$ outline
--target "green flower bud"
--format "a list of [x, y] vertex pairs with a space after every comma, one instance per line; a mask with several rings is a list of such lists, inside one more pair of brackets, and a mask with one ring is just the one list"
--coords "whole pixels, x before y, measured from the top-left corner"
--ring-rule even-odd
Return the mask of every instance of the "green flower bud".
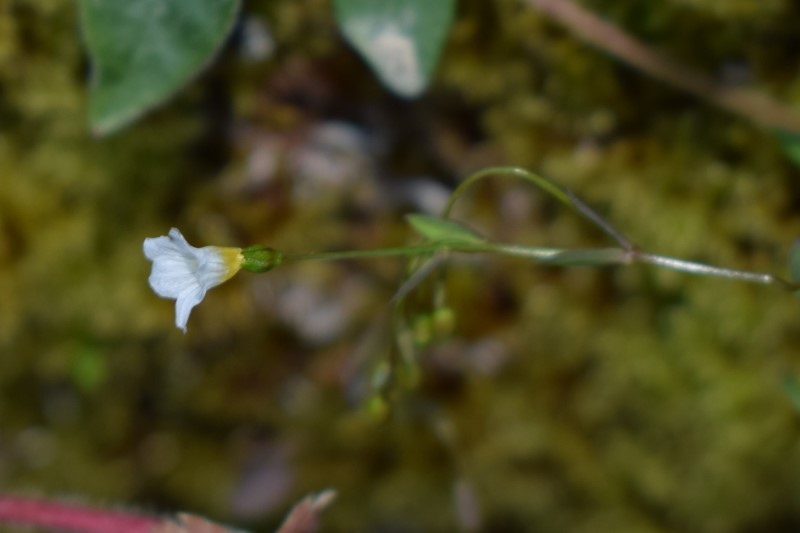
[[377, 394], [368, 399], [365, 404], [365, 410], [372, 419], [377, 422], [385, 422], [389, 417], [391, 413], [391, 407], [385, 398]]
[[453, 333], [456, 323], [456, 319], [455, 314], [452, 308], [444, 306], [438, 308], [433, 312], [432, 317], [433, 329], [437, 337], [440, 338], [445, 337]]
[[255, 245], [242, 249], [243, 260], [241, 268], [250, 272], [261, 273], [269, 271], [277, 267], [281, 264], [284, 257], [283, 253], [274, 249], [261, 245]]

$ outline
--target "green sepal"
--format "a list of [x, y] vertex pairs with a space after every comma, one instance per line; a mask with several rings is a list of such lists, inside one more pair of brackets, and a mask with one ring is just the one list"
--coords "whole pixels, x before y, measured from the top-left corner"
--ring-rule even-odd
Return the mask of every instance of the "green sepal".
[[487, 242], [484, 238], [480, 236], [471, 229], [454, 221], [433, 216], [415, 213], [407, 215], [406, 219], [413, 229], [422, 236], [432, 241], [445, 241], [466, 243], [473, 244], [481, 244]]
[[269, 271], [279, 266], [282, 262], [284, 258], [284, 253], [262, 245], [255, 245], [243, 249], [242, 254], [244, 258], [242, 264], [242, 269], [252, 272], [261, 273]]

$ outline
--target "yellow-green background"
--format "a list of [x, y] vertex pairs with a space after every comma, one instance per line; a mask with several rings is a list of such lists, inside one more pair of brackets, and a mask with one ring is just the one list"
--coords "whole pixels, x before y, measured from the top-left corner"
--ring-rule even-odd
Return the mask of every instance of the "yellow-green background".
[[[247, 1], [244, 11], [267, 24], [278, 45], [268, 62], [247, 61], [233, 41], [209, 70], [167, 105], [112, 138], [93, 139], [85, 120], [89, 64], [81, 47], [74, 2], [0, 0], [0, 490], [161, 513], [184, 510], [257, 531], [271, 531], [294, 500], [309, 492], [332, 486], [340, 495], [324, 517], [326, 531], [450, 531], [477, 523], [482, 531], [773, 532], [800, 530], [800, 425], [781, 383], [799, 371], [800, 303], [778, 290], [646, 269], [542, 269], [520, 260], [487, 258], [458, 261], [447, 271], [455, 331], [419, 350], [419, 384], [396, 395], [391, 417], [382, 421], [364, 400], [372, 370], [393, 343], [383, 319], [404, 271], [397, 260], [290, 266], [265, 275], [242, 274], [210, 294], [192, 314], [186, 336], [174, 327], [173, 304], [151, 293], [141, 241], [177, 225], [193, 244], [244, 245], [260, 242], [293, 251], [395, 245], [412, 240], [401, 215], [412, 207], [392, 199], [419, 176], [450, 186], [479, 167], [503, 162], [535, 169], [572, 189], [641, 245], [654, 251], [734, 267], [783, 273], [787, 249], [800, 233], [800, 176], [768, 132], [661, 84], [587, 46], [536, 12], [511, 0], [463, 1], [429, 95], [410, 104], [391, 98], [337, 34], [327, 2], [312, 0]], [[800, 101], [800, 9], [791, 1], [614, 0], [582, 3], [656, 48], [717, 78], [736, 71], [787, 105]], [[569, 246], [605, 244], [601, 235], [530, 188], [500, 179], [466, 200], [458, 216], [504, 240]], [[366, 164], [331, 179], [338, 167], [322, 165], [316, 175], [296, 176], [288, 157], [308, 144], [309, 132], [330, 121], [353, 124], [365, 135]], [[267, 183], [252, 169], [258, 149], [285, 159]]]

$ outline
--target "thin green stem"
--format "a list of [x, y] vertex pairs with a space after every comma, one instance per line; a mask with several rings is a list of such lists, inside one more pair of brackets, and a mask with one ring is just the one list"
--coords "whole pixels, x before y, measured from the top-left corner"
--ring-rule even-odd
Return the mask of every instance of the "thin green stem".
[[564, 204], [572, 208], [614, 240], [621, 247], [617, 249], [567, 250], [525, 247], [516, 245], [487, 243], [485, 251], [534, 259], [547, 264], [567, 266], [597, 266], [617, 264], [643, 263], [691, 274], [724, 278], [766, 285], [776, 285], [790, 291], [800, 291], [800, 285], [771, 274], [724, 268], [648, 253], [641, 250], [611, 224], [571, 192], [530, 171], [516, 167], [506, 167], [502, 166], [483, 169], [471, 175], [458, 185], [452, 194], [443, 212], [442, 218], [448, 218], [457, 200], [469, 189], [482, 179], [496, 175], [507, 175], [519, 178], [534, 184]]
[[594, 224], [626, 250], [632, 251], [638, 249], [635, 245], [617, 229], [595, 211], [587, 204], [580, 199], [570, 190], [566, 190], [574, 208], [583, 216]]
[[684, 260], [643, 252], [636, 252], [631, 256], [634, 262], [649, 264], [663, 268], [692, 274], [723, 278], [766, 285], [777, 285], [787, 290], [794, 291], [800, 289], [798, 285], [772, 274], [724, 268], [691, 261]]
[[427, 255], [439, 252], [478, 253], [491, 253], [526, 258], [549, 264], [597, 266], [625, 263], [626, 252], [620, 249], [572, 250], [529, 246], [523, 245], [485, 242], [479, 243], [442, 240], [419, 245], [368, 250], [356, 250], [294, 254], [286, 254], [283, 262], [316, 260], [323, 261], [371, 258]]
[[544, 264], [559, 266], [605, 266], [631, 263], [631, 255], [628, 251], [618, 248], [582, 249], [564, 249], [533, 247], [515, 244], [493, 243], [487, 243], [482, 251], [517, 257], [533, 259]]
[[284, 261], [307, 261], [311, 260], [322, 261], [327, 261], [355, 259], [423, 255], [435, 253], [447, 249], [446, 245], [438, 242], [428, 244], [403, 247], [396, 247], [368, 250], [355, 250], [324, 252], [317, 252], [294, 254], [286, 254]]
[[458, 185], [451, 195], [441, 217], [447, 219], [456, 201], [469, 189], [479, 181], [490, 176], [505, 175], [516, 177], [532, 183], [555, 198], [563, 204], [573, 209], [615, 241], [623, 248], [627, 250], [633, 250], [637, 247], [609, 222], [602, 217], [567, 189], [563, 189], [540, 175], [518, 167], [502, 166], [500, 167], [490, 167], [479, 171], [471, 175]]
[[518, 167], [504, 166], [498, 167], [490, 167], [476, 172], [468, 177], [458, 185], [451, 195], [443, 213], [443, 218], [448, 218], [451, 211], [456, 201], [470, 188], [479, 181], [487, 177], [495, 175], [506, 175], [516, 177], [532, 183], [551, 195], [567, 206], [574, 207], [567, 193], [557, 186], [548, 180], [534, 173]]
[[505, 243], [476, 243], [457, 241], [438, 241], [420, 245], [369, 250], [358, 250], [289, 254], [285, 255], [285, 261], [303, 261], [314, 260], [325, 261], [387, 257], [431, 255], [440, 252], [471, 253], [490, 253], [528, 259], [547, 265], [558, 266], [589, 266], [596, 267], [640, 263], [682, 272], [689, 274], [723, 278], [765, 285], [775, 285], [790, 291], [800, 290], [800, 285], [791, 282], [772, 274], [725, 268], [640, 251], [620, 248], [571, 249], [548, 248]]

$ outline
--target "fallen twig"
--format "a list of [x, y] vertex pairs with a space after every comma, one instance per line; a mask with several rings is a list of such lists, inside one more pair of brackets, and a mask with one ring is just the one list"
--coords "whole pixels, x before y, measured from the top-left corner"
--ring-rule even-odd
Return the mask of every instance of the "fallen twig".
[[525, 0], [528, 5], [545, 13], [565, 26], [583, 40], [638, 68], [651, 76], [704, 99], [720, 107], [744, 117], [765, 127], [800, 134], [800, 112], [754, 90], [723, 86], [705, 74], [679, 63], [656, 52], [643, 43], [570, 0]]

